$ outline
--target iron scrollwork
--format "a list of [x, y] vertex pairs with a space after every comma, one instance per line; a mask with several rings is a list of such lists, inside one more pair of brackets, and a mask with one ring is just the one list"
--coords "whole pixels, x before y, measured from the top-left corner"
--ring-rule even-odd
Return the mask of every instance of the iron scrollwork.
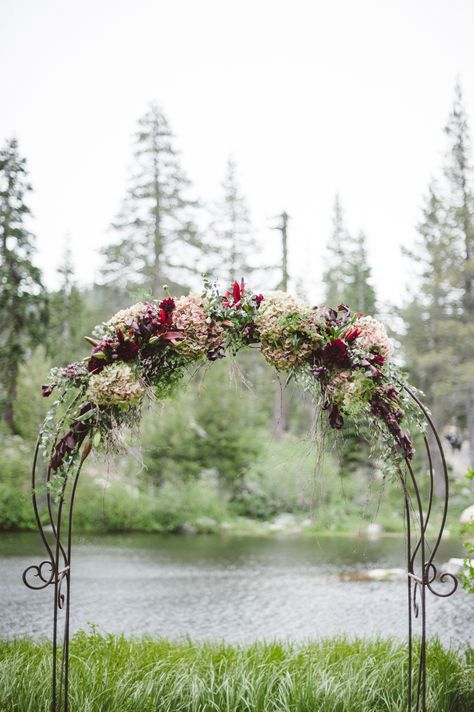
[[[415, 402], [426, 422], [431, 436], [438, 451], [441, 464], [441, 479], [443, 486], [442, 519], [432, 547], [428, 543], [427, 530], [433, 507], [435, 474], [429, 436], [424, 435], [424, 441], [428, 466], [428, 492], [426, 506], [411, 463], [407, 458], [404, 470], [399, 472], [404, 498], [407, 550], [408, 638], [407, 712], [426, 712], [426, 648], [427, 638], [426, 597], [427, 591], [438, 597], [448, 597], [454, 594], [458, 586], [457, 578], [449, 572], [438, 573], [434, 560], [442, 537], [447, 515], [449, 486], [446, 462], [439, 435], [426, 408], [409, 388], [403, 386], [408, 394]], [[81, 459], [74, 474], [65, 477], [58, 499], [53, 498], [49, 488], [51, 468], [46, 469], [46, 510], [52, 544], [50, 544], [39, 514], [37, 488], [39, 449], [39, 443], [35, 451], [32, 469], [32, 500], [38, 530], [48, 556], [38, 564], [29, 565], [23, 574], [23, 581], [28, 588], [35, 590], [44, 589], [51, 585], [54, 589], [52, 639], [52, 712], [68, 712], [69, 656], [69, 633], [70, 615], [72, 527], [74, 500], [80, 472], [85, 456]], [[420, 639], [414, 637], [414, 618], [421, 622]], [[71, 493], [67, 502], [65, 497], [68, 480], [72, 480]], [[441, 590], [435, 587], [437, 583], [450, 588]], [[415, 654], [418, 660], [415, 666]]]

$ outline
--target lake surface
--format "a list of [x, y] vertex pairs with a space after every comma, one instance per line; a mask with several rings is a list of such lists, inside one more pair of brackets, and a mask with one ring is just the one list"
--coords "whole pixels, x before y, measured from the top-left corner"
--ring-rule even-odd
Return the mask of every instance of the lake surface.
[[[406, 581], [341, 581], [341, 574], [353, 574], [375, 568], [404, 567], [405, 544], [402, 538], [383, 538], [376, 541], [344, 537], [283, 537], [267, 538], [227, 536], [176, 537], [149, 534], [134, 535], [76, 536], [73, 549], [72, 612], [71, 631], [97, 624], [102, 631], [182, 638], [225, 640], [231, 642], [248, 642], [258, 639], [304, 640], [343, 634], [354, 636], [406, 636]], [[0, 637], [51, 635], [52, 587], [42, 591], [30, 591], [22, 584], [21, 575], [26, 566], [45, 558], [37, 534], [1, 534], [0, 539], [0, 604], [1, 610]], [[444, 600], [427, 593], [429, 632], [438, 634], [446, 644], [474, 644], [474, 597], [459, 589], [453, 597]], [[455, 556], [462, 556], [462, 545], [456, 541], [447, 540], [442, 542], [437, 560], [440, 564]]]

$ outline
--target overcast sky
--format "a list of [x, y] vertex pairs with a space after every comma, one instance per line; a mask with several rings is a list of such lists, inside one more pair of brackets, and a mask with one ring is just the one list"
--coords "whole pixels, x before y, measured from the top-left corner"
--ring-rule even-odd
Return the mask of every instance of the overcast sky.
[[319, 300], [322, 259], [330, 228], [331, 206], [339, 190], [350, 230], [366, 230], [376, 286], [383, 299], [398, 303], [405, 294], [407, 277], [399, 246], [413, 241], [422, 198], [430, 178], [438, 172], [445, 143], [442, 129], [450, 109], [456, 77], [460, 76], [470, 117], [474, 112], [474, 3], [470, 0], [212, 0], [0, 0], [0, 62], [2, 78], [0, 141], [15, 133], [28, 163], [35, 192], [32, 198], [40, 262], [51, 285], [66, 241], [70, 241], [81, 282], [92, 280], [99, 264], [98, 246], [113, 238], [108, 228], [124, 193], [135, 123], [152, 99], [157, 101], [170, 119], [186, 171], [203, 201], [215, 199], [229, 153], [237, 160], [241, 180], [260, 239], [276, 246], [277, 233], [270, 230], [272, 216], [286, 209], [291, 216], [291, 275], [303, 280], [313, 300]]

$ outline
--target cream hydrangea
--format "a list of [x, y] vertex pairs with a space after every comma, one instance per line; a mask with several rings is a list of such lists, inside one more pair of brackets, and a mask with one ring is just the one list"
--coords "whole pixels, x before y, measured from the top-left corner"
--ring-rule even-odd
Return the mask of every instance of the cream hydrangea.
[[308, 359], [312, 352], [319, 348], [323, 340], [319, 330], [322, 325], [321, 317], [313, 310], [291, 295], [284, 292], [274, 292], [266, 296], [260, 307], [256, 323], [260, 339], [262, 353], [267, 361], [279, 370], [286, 371], [303, 364]]
[[144, 394], [144, 389], [129, 366], [123, 363], [107, 365], [101, 372], [90, 377], [87, 393], [87, 397], [91, 402], [103, 407], [116, 406], [124, 408], [138, 405], [142, 399]]
[[378, 350], [385, 360], [388, 361], [392, 358], [394, 350], [393, 342], [388, 335], [385, 326], [380, 322], [370, 316], [365, 316], [360, 318], [354, 323], [353, 328], [359, 329], [361, 333], [356, 342], [356, 345], [370, 351], [374, 349]]
[[118, 328], [124, 331], [134, 323], [136, 323], [141, 316], [147, 311], [147, 305], [142, 302], [138, 302], [130, 307], [119, 311], [110, 319], [108, 323], [115, 328]]

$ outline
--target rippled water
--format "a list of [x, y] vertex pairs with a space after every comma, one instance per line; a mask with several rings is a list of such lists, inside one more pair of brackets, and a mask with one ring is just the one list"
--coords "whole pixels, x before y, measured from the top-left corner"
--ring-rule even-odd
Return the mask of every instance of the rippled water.
[[[276, 638], [298, 640], [342, 634], [357, 636], [391, 635], [406, 636], [406, 582], [342, 581], [341, 574], [383, 567], [404, 567], [404, 541], [396, 538], [373, 541], [344, 537], [285, 537], [273, 538], [205, 536], [199, 537], [168, 537], [157, 535], [110, 535], [99, 537], [76, 537], [73, 550], [72, 629], [87, 628], [89, 623], [97, 624], [104, 631], [180, 638], [187, 635], [194, 639], [218, 639], [237, 642]], [[1, 608], [0, 637], [51, 634], [52, 589], [37, 592], [26, 589], [20, 578], [25, 566], [43, 559], [43, 552], [35, 534], [2, 534], [0, 538], [0, 604]], [[474, 643], [474, 599], [460, 590], [451, 599], [428, 597], [429, 632], [440, 634], [445, 643]], [[438, 562], [463, 554], [461, 544], [447, 540], [441, 544]]]

